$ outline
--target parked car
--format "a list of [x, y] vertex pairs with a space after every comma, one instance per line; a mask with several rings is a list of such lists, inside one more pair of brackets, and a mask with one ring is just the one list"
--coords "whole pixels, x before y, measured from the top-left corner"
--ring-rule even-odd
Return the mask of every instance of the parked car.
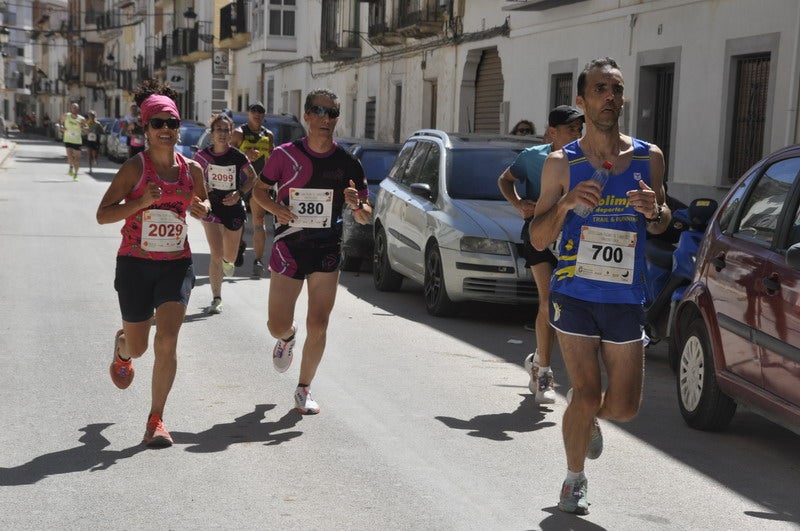
[[196, 149], [192, 149], [198, 142], [203, 134], [206, 130], [206, 126], [202, 123], [190, 120], [182, 120], [179, 132], [179, 137], [178, 142], [175, 147], [175, 151], [190, 159], [192, 158]]
[[[305, 130], [303, 126], [294, 115], [285, 113], [279, 114], [266, 114], [262, 124], [274, 133], [275, 146], [292, 141], [305, 135]], [[229, 113], [234, 123], [234, 129], [247, 122], [248, 118], [247, 113], [237, 112]], [[198, 141], [196, 150], [205, 148], [212, 143], [210, 132], [207, 128]]]
[[466, 135], [435, 130], [421, 130], [414, 133], [405, 143], [387, 177], [380, 183], [374, 214], [374, 253], [373, 276], [375, 288], [382, 291], [399, 290], [404, 278], [409, 278], [423, 285], [426, 308], [430, 314], [440, 316], [452, 315], [457, 309], [457, 302], [470, 300], [500, 303], [535, 303], [537, 295], [532, 276], [522, 257], [521, 220], [518, 212], [504, 199], [497, 185], [498, 176], [511, 164], [522, 149], [542, 142], [540, 137], [516, 137], [501, 135]]
[[[347, 150], [360, 160], [368, 182], [370, 204], [374, 205], [379, 184], [387, 175], [402, 146], [402, 144], [377, 142], [369, 139], [352, 139]], [[374, 243], [372, 222], [363, 225], [354, 220], [353, 212], [349, 208], [345, 208], [342, 215], [343, 231], [341, 250], [342, 254], [341, 268], [346, 271], [359, 271], [363, 261], [372, 259]], [[337, 144], [342, 145], [338, 140]]]
[[106, 140], [106, 154], [109, 159], [116, 162], [124, 162], [128, 157], [127, 132], [124, 126], [124, 120], [116, 119], [110, 127], [109, 134]]
[[691, 427], [704, 430], [722, 430], [730, 423], [738, 403], [800, 434], [800, 148], [799, 144], [774, 152], [753, 166], [730, 191], [710, 223], [698, 252], [694, 279], [676, 309], [669, 355], [677, 371], [678, 402], [683, 418]]
[[116, 119], [110, 118], [102, 117], [104, 118], [97, 118], [97, 120], [103, 127], [103, 131], [101, 134], [99, 141], [99, 153], [103, 155], [107, 154], [107, 140], [110, 133], [110, 129]]

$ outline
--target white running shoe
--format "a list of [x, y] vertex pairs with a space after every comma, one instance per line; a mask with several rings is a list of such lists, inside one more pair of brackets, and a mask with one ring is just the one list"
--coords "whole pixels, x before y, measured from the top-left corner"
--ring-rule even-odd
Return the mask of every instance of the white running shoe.
[[220, 297], [215, 297], [210, 305], [205, 308], [205, 313], [210, 314], [220, 314], [222, 311], [222, 301]]
[[276, 371], [282, 373], [288, 370], [292, 362], [293, 356], [293, 351], [296, 341], [295, 337], [297, 332], [297, 326], [294, 322], [292, 328], [293, 331], [291, 339], [286, 340], [278, 338], [273, 349], [273, 364]]
[[231, 262], [227, 262], [224, 258], [222, 261], [222, 269], [224, 277], [233, 277], [235, 270], [235, 264]]
[[556, 401], [556, 394], [554, 390], [554, 376], [552, 370], [545, 372], [538, 378], [537, 389], [535, 395], [535, 402], [538, 404], [554, 404]]
[[534, 358], [537, 352], [535, 351], [527, 356], [524, 361], [524, 367], [526, 371], [530, 376], [530, 380], [528, 385], [529, 389], [532, 394], [536, 394], [538, 390], [538, 379], [539, 366], [534, 362]]
[[296, 407], [299, 412], [304, 415], [311, 415], [318, 414], [320, 410], [319, 405], [312, 398], [309, 391], [309, 387], [302, 387], [298, 386], [295, 391], [294, 396]]

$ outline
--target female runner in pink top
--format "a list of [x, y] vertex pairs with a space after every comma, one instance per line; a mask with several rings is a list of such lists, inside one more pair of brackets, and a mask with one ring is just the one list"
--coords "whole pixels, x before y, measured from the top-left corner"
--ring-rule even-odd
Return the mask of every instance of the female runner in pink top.
[[210, 209], [200, 165], [174, 152], [180, 125], [180, 115], [174, 101], [177, 93], [153, 80], [147, 80], [138, 89], [135, 98], [141, 109], [147, 148], [141, 153], [125, 162], [114, 177], [97, 210], [97, 221], [102, 224], [124, 221], [121, 244], [117, 256], [115, 284], [123, 320], [123, 328], [116, 334], [113, 357], [110, 369], [112, 382], [123, 390], [131, 384], [134, 374], [131, 358], [138, 358], [147, 350], [152, 319], [155, 311], [156, 331], [154, 342], [154, 355], [152, 401], [143, 442], [149, 446], [171, 446], [172, 440], [162, 421], [164, 407], [176, 373], [178, 337], [194, 281], [191, 252], [186, 235], [186, 212], [199, 220], [208, 214]]

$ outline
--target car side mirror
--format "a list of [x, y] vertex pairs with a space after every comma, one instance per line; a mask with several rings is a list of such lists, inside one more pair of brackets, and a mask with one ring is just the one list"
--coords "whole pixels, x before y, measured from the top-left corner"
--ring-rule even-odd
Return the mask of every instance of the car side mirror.
[[800, 271], [800, 242], [791, 246], [788, 250], [786, 254], [786, 262], [788, 266], [795, 270]]
[[411, 183], [411, 190], [412, 194], [422, 197], [428, 200], [431, 200], [432, 196], [431, 188], [429, 184], [421, 183]]

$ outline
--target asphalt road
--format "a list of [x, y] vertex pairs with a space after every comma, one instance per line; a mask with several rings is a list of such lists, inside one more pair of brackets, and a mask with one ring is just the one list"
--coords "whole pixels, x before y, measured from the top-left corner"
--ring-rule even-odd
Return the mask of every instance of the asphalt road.
[[[559, 403], [542, 409], [533, 404], [522, 363], [535, 338], [522, 328], [534, 309], [472, 305], [457, 319], [439, 319], [426, 315], [419, 286], [407, 286], [399, 293], [376, 293], [369, 272], [343, 273], [325, 356], [313, 388], [323, 412], [305, 419], [292, 409], [298, 366], [281, 375], [271, 369], [272, 342], [265, 329], [268, 280], [249, 280], [249, 267], [223, 286], [224, 313], [209, 317], [200, 310], [211, 298], [207, 280], [208, 251], [199, 221], [189, 222], [198, 276], [180, 339], [178, 375], [164, 417], [176, 445], [164, 450], [146, 450], [140, 443], [149, 406], [151, 351], [135, 363], [136, 377], [129, 390], [116, 390], [108, 375], [113, 335], [121, 322], [112, 280], [121, 224], [101, 226], [95, 222], [96, 206], [119, 165], [106, 161], [90, 176], [82, 169], [79, 183], [71, 182], [62, 146], [45, 139], [17, 139], [16, 152], [0, 166], [0, 331], [0, 529], [324, 529], [503, 530], [800, 529], [800, 437], [743, 410], [724, 433], [701, 433], [685, 427], [676, 405], [674, 381], [660, 344], [648, 353], [644, 404], [640, 415], [628, 424], [603, 423], [605, 453], [587, 466], [591, 513], [584, 517], [561, 514], [555, 506], [565, 470], [559, 427], [568, 383], [559, 355], [554, 356]], [[306, 304], [302, 295], [297, 310], [301, 324]]]

